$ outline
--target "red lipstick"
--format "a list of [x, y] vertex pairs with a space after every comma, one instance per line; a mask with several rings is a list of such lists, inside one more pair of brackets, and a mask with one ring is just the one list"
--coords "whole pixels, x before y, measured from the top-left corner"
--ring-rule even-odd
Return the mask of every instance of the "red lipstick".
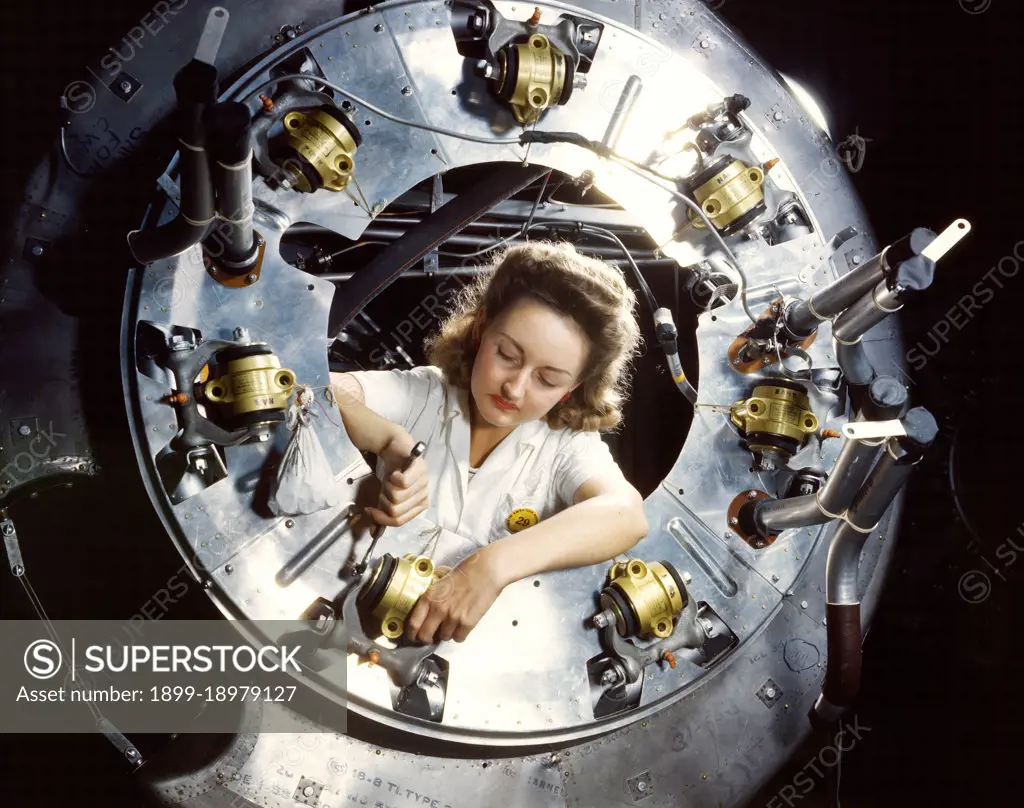
[[495, 395], [491, 395], [490, 397], [497, 408], [506, 411], [512, 411], [518, 409], [518, 408], [507, 401]]

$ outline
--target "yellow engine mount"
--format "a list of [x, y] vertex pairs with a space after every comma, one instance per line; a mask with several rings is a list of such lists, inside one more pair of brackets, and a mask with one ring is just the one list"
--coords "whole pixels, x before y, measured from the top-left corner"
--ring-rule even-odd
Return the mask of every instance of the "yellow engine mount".
[[[766, 211], [763, 192], [764, 172], [760, 167], [746, 165], [730, 156], [716, 162], [693, 178], [690, 182], [692, 196], [716, 229], [728, 235], [744, 227]], [[692, 223], [699, 228], [704, 227], [703, 221], [691, 210], [689, 214]]]
[[258, 343], [221, 350], [217, 355], [215, 375], [200, 386], [206, 401], [216, 406], [233, 428], [283, 421], [288, 400], [294, 388], [295, 376], [291, 370], [282, 368], [279, 360], [266, 345]]
[[510, 104], [516, 120], [521, 124], [535, 123], [546, 108], [566, 102], [571, 94], [574, 74], [574, 65], [562, 52], [552, 46], [546, 36], [534, 33], [524, 43], [510, 44], [498, 52], [498, 95]]
[[806, 390], [800, 384], [779, 380], [755, 387], [750, 398], [733, 403], [730, 413], [732, 422], [745, 433], [751, 451], [788, 458], [795, 454], [803, 444], [806, 438], [817, 431], [820, 422], [812, 411]]
[[360, 591], [360, 598], [376, 620], [380, 621], [379, 630], [382, 635], [390, 639], [397, 639], [403, 634], [406, 620], [420, 598], [435, 581], [443, 577], [444, 572], [437, 568], [428, 557], [411, 554], [398, 558], [385, 554], [378, 562], [368, 584]]
[[362, 140], [358, 131], [345, 114], [330, 105], [324, 105], [318, 109], [287, 112], [283, 119], [285, 132], [282, 136], [287, 156], [284, 164], [293, 188], [308, 193], [324, 188], [338, 192], [344, 190], [352, 176], [355, 166], [355, 153]]
[[602, 610], [610, 609], [615, 616], [617, 632], [624, 637], [637, 636], [644, 637], [653, 635], [659, 638], [666, 638], [673, 632], [674, 622], [688, 602], [688, 594], [682, 581], [673, 566], [666, 561], [645, 563], [635, 558], [623, 563], [615, 562], [608, 572], [608, 581], [599, 598]]

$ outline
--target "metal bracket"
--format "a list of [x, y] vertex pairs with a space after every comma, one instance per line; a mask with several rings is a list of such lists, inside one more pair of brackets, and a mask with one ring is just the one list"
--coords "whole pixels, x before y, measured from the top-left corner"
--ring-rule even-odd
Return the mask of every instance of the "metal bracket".
[[138, 750], [108, 719], [102, 718], [97, 722], [97, 726], [100, 731], [124, 756], [132, 765], [137, 767], [141, 765], [144, 761]]
[[142, 87], [141, 82], [122, 69], [108, 86], [112, 93], [125, 102], [129, 102]]
[[[436, 174], [432, 180], [432, 184], [430, 206], [430, 213], [433, 214], [444, 204], [443, 195], [443, 187], [441, 174]], [[435, 247], [428, 252], [424, 257], [424, 270], [427, 276], [432, 276], [439, 271], [439, 256], [438, 249]]]
[[965, 219], [957, 219], [940, 234], [922, 251], [922, 255], [936, 262], [941, 258], [971, 231], [971, 224]]
[[11, 572], [16, 577], [22, 577], [25, 573], [25, 568], [13, 520], [5, 516], [0, 522], [0, 534], [2, 534]]
[[842, 430], [845, 437], [851, 440], [868, 440], [897, 437], [905, 437], [907, 433], [902, 422], [898, 420], [888, 421], [861, 421], [844, 424]]

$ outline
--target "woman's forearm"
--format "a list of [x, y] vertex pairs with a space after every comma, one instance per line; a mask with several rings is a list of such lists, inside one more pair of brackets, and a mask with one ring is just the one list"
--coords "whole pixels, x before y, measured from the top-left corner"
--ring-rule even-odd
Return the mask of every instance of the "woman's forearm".
[[337, 404], [346, 430], [353, 443], [359, 450], [381, 455], [395, 437], [403, 434], [405, 430], [399, 425], [389, 421], [371, 410], [363, 402], [363, 393], [358, 381], [343, 374], [331, 373], [330, 377]]
[[599, 564], [626, 552], [647, 534], [648, 528], [641, 505], [615, 495], [599, 495], [579, 503], [519, 533], [491, 543], [479, 552], [493, 570], [501, 587], [540, 572]]

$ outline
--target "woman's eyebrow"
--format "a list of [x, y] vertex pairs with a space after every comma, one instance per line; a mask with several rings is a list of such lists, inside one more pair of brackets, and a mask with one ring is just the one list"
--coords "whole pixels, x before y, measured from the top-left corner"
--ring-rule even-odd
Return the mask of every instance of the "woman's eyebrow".
[[[525, 352], [520, 344], [511, 337], [507, 333], [498, 331], [498, 333], [510, 341], [516, 349], [525, 355]], [[548, 365], [543, 368], [571, 376], [573, 375], [567, 370]]]

